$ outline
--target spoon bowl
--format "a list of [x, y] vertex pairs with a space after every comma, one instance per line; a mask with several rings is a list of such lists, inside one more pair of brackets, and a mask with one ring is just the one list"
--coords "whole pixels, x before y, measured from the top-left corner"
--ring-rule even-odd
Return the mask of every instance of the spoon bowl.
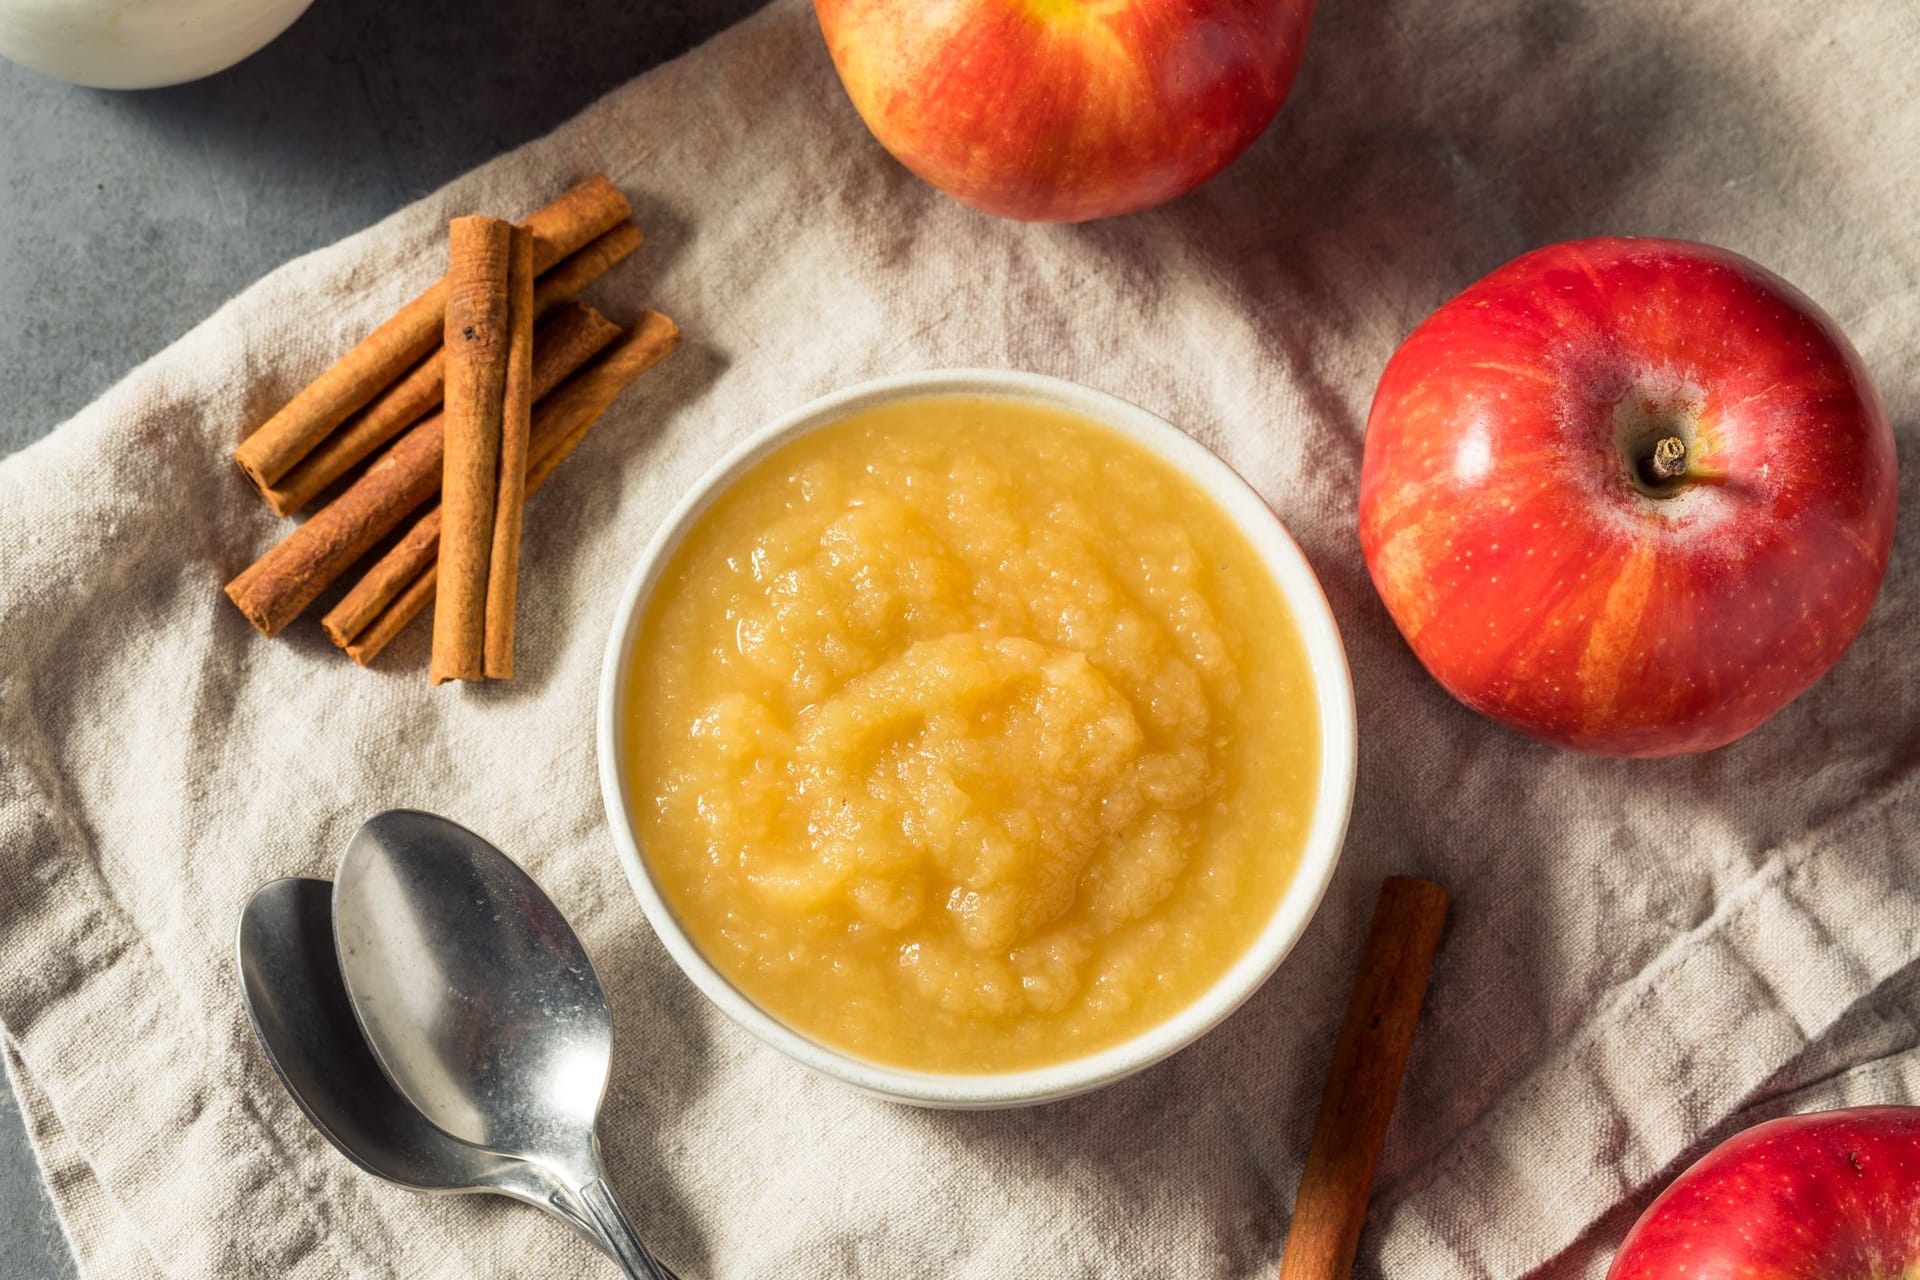
[[631, 1276], [659, 1280], [666, 1274], [641, 1244], [606, 1186], [594, 1126], [610, 1072], [613, 1026], [605, 991], [579, 938], [533, 879], [485, 839], [446, 819], [419, 811], [395, 810], [374, 816], [354, 835], [342, 859], [333, 890], [333, 929], [340, 971], [357, 1022], [388, 1081], [431, 1123], [461, 1141], [537, 1164], [561, 1178]]
[[553, 1211], [604, 1249], [589, 1225], [541, 1168], [460, 1142], [429, 1123], [388, 1081], [361, 1035], [335, 959], [330, 882], [289, 877], [260, 886], [243, 910], [236, 941], [243, 1000], [252, 1026], [270, 1066], [307, 1117], [344, 1157], [367, 1173], [408, 1189], [431, 1194], [498, 1193]]

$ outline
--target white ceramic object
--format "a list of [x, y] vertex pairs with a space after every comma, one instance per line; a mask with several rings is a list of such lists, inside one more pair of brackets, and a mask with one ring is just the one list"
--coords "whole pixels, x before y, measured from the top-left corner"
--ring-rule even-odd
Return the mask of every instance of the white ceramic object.
[[81, 85], [114, 89], [142, 89], [177, 84], [205, 77], [238, 63], [277, 37], [304, 12], [312, 0], [0, 0], [0, 56], [45, 74]]
[[[693, 983], [726, 1014], [773, 1047], [817, 1072], [876, 1096], [931, 1107], [990, 1108], [1036, 1103], [1078, 1094], [1130, 1075], [1181, 1049], [1226, 1018], [1272, 974], [1305, 930], [1334, 872], [1350, 813], [1356, 768], [1356, 724], [1350, 676], [1334, 617], [1307, 561], [1270, 508], [1226, 463], [1168, 422], [1118, 398], [1054, 378], [1016, 372], [957, 370], [891, 377], [858, 385], [807, 404], [760, 429], [723, 458], [671, 511], [645, 550], [623, 593], [606, 650], [600, 689], [597, 731], [601, 788], [613, 837], [627, 876], [657, 936]], [[638, 847], [627, 788], [626, 745], [621, 723], [632, 650], [649, 593], [685, 534], [718, 495], [773, 450], [798, 436], [853, 413], [899, 399], [944, 394], [1009, 397], [1062, 408], [1095, 420], [1142, 445], [1200, 485], [1234, 519], [1273, 575], [1301, 631], [1316, 686], [1322, 751], [1316, 806], [1297, 872], [1267, 924], [1247, 952], [1196, 1001], [1164, 1022], [1118, 1045], [1078, 1059], [1035, 1069], [995, 1074], [943, 1074], [880, 1065], [818, 1043], [775, 1019], [737, 990], [706, 960], [667, 907]]]

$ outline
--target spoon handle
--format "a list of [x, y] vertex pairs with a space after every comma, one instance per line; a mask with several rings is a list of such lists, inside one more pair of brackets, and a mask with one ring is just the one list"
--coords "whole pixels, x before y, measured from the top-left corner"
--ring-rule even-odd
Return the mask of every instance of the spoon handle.
[[672, 1274], [652, 1257], [621, 1210], [603, 1179], [596, 1177], [578, 1189], [578, 1197], [608, 1245], [614, 1258], [631, 1280], [672, 1280]]

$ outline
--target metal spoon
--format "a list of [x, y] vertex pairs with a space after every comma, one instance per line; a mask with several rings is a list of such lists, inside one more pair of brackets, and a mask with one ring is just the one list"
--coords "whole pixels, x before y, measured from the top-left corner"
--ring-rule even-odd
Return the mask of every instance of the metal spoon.
[[541, 1165], [562, 1179], [628, 1275], [640, 1280], [668, 1280], [621, 1211], [605, 1181], [594, 1125], [611, 1066], [612, 1018], [604, 990], [578, 937], [534, 881], [484, 839], [445, 819], [418, 811], [394, 810], [370, 818], [350, 841], [333, 887], [334, 931], [340, 969], [354, 1013], [387, 1079], [431, 1122], [461, 1141]]
[[559, 1215], [602, 1249], [608, 1248], [554, 1179], [538, 1166], [461, 1143], [429, 1123], [390, 1085], [363, 1039], [339, 972], [334, 945], [330, 882], [289, 877], [260, 886], [243, 910], [236, 942], [244, 1003], [268, 1062], [306, 1116], [347, 1159], [372, 1175], [412, 1190], [436, 1194], [491, 1192], [512, 1197]]

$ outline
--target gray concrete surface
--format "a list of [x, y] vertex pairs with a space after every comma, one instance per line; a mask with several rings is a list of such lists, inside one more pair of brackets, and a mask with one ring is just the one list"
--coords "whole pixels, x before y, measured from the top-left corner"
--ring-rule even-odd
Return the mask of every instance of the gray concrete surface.
[[73, 1276], [73, 1268], [56, 1219], [45, 1195], [13, 1095], [8, 1088], [0, 1087], [0, 1275], [10, 1280], [55, 1280]]
[[[507, 148], [549, 131], [600, 94], [756, 10], [764, 0], [408, 0], [315, 0], [311, 10], [274, 44], [227, 72], [192, 85], [129, 95], [75, 88], [0, 61], [0, 455], [38, 439], [269, 268], [366, 225]], [[62, 1280], [73, 1275], [11, 1097], [0, 1089], [0, 1280]]]

